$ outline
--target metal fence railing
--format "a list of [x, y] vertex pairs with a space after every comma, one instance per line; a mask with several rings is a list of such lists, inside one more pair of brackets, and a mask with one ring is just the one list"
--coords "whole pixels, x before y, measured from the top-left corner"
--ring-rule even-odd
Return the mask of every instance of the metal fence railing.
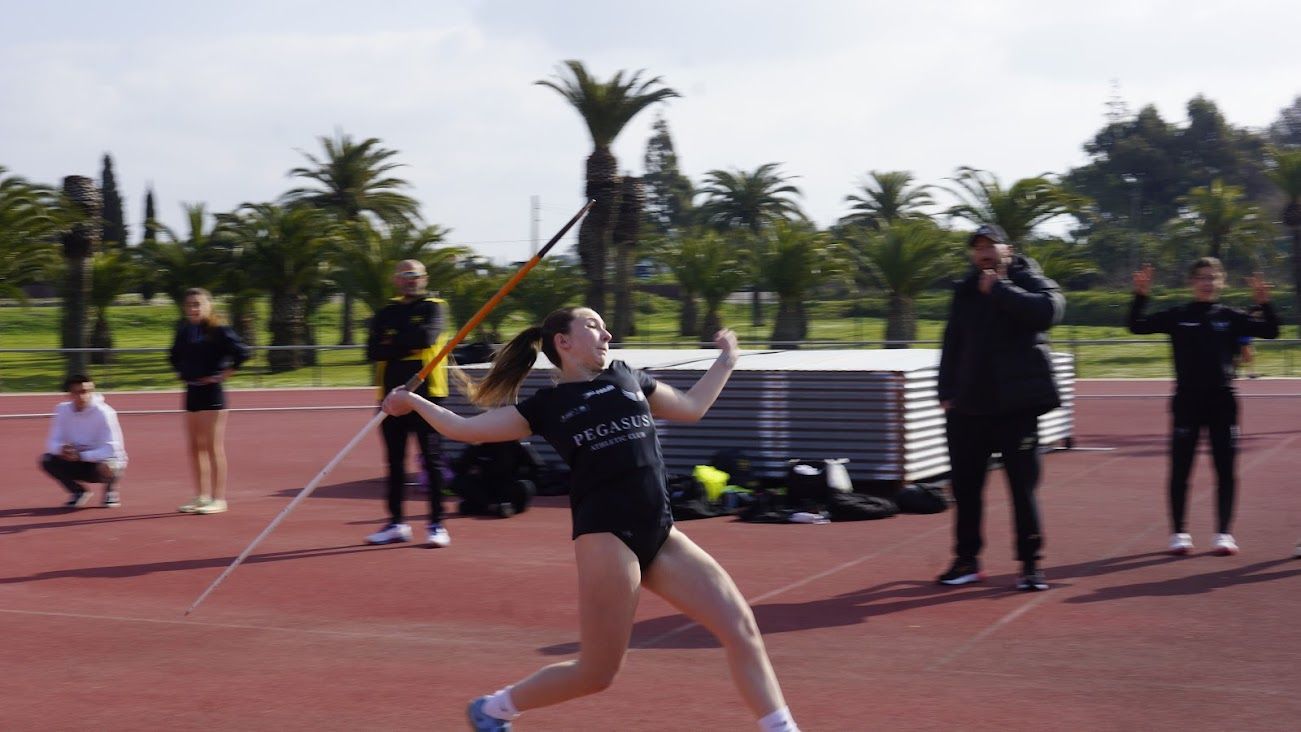
[[[166, 348], [74, 349], [0, 348], [0, 392], [57, 392], [67, 368], [66, 355], [77, 351], [87, 354], [87, 370], [102, 390], [166, 390], [180, 387], [168, 364]], [[362, 387], [373, 385], [373, 367], [365, 361], [364, 346], [253, 346], [253, 356], [232, 379], [233, 388]], [[1078, 378], [1168, 378], [1172, 373], [1168, 341], [1161, 338], [1105, 339], [1077, 339], [1057, 338], [1052, 343], [1053, 350], [1074, 355]], [[1242, 368], [1243, 376], [1286, 377], [1301, 376], [1301, 339], [1254, 340], [1255, 362]], [[931, 339], [892, 344], [879, 340], [855, 341], [808, 341], [797, 343], [762, 342], [745, 344], [748, 348], [764, 350], [881, 348], [893, 345], [938, 349], [940, 343]], [[274, 370], [268, 360], [270, 352], [293, 350], [305, 355], [303, 366], [290, 370]], [[692, 341], [637, 342], [629, 346], [639, 348], [700, 348], [702, 344]]]

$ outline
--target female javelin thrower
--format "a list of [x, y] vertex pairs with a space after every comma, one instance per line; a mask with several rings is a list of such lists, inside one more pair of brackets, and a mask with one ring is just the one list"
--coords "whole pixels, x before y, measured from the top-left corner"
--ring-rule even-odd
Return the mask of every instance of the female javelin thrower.
[[[526, 329], [504, 347], [481, 383], [469, 385], [472, 402], [489, 410], [466, 419], [399, 387], [383, 403], [384, 412], [397, 416], [415, 410], [439, 432], [455, 440], [472, 443], [521, 440], [535, 433], [547, 439], [572, 469], [571, 508], [579, 587], [580, 650], [578, 659], [546, 666], [518, 683], [472, 701], [467, 712], [475, 730], [508, 730], [518, 713], [601, 691], [611, 684], [625, 657], [641, 586], [655, 592], [715, 635], [724, 648], [735, 684], [764, 732], [797, 732], [748, 604], [724, 569], [712, 557], [673, 526], [665, 482], [665, 470], [654, 418], [696, 422], [709, 410], [729, 378], [738, 357], [736, 335], [727, 329], [716, 334], [720, 357], [692, 388], [684, 393], [618, 361], [606, 363], [611, 336], [599, 315], [588, 308], [568, 308], [552, 312], [541, 325]], [[560, 369], [557, 382], [515, 405], [522, 381], [535, 362], [539, 348]]]

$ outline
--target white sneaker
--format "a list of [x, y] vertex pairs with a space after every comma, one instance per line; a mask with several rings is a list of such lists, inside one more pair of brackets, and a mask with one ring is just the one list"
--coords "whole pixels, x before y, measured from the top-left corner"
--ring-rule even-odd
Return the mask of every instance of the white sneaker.
[[440, 548], [444, 548], [450, 545], [450, 535], [440, 523], [429, 524], [427, 538], [427, 544], [431, 547]]
[[1189, 554], [1193, 548], [1193, 544], [1190, 533], [1176, 533], [1171, 535], [1169, 546], [1169, 553], [1180, 556]]
[[1221, 556], [1229, 556], [1237, 554], [1239, 550], [1238, 546], [1232, 535], [1228, 534], [1217, 534], [1214, 541], [1214, 554]]
[[410, 526], [404, 523], [398, 524], [390, 523], [380, 530], [366, 537], [366, 542], [370, 544], [384, 544], [410, 541], [412, 537], [412, 532]]

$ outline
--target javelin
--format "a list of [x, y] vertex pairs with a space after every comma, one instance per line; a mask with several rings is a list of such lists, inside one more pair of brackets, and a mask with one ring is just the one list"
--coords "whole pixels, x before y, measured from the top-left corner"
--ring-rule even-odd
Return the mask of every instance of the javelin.
[[[412, 376], [403, 387], [409, 391], [415, 391], [425, 380], [432, 371], [500, 302], [547, 253], [581, 218], [595, 202], [590, 200], [539, 251], [481, 307], [442, 348], [416, 375]], [[386, 415], [379, 410], [368, 423], [299, 493], [208, 587], [185, 612], [186, 617], [193, 611], [244, 561], [253, 550], [299, 503], [310, 495], [321, 481]]]

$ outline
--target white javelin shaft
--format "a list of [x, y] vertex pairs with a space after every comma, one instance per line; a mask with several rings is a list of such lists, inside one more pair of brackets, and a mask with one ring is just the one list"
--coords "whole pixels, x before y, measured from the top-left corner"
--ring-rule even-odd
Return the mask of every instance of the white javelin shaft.
[[243, 551], [194, 602], [185, 612], [187, 616], [202, 603], [206, 597], [218, 587], [249, 555], [260, 542], [275, 529], [278, 524], [303, 500], [307, 498], [324, 478], [337, 466], [366, 435], [370, 433], [386, 415], [381, 411], [377, 411], [376, 415], [366, 425], [299, 493]]

